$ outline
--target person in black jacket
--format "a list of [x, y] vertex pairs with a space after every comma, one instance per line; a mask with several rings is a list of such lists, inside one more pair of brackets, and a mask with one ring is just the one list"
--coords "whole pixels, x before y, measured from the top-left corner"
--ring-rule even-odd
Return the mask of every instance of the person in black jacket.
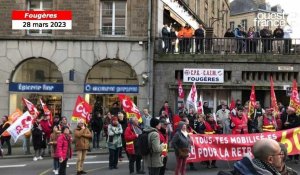
[[203, 53], [204, 51], [204, 37], [205, 31], [204, 33], [203, 25], [201, 24], [199, 24], [199, 28], [195, 30], [195, 33], [194, 33], [196, 40], [196, 53], [200, 53], [198, 52]]
[[165, 52], [170, 51], [170, 33], [168, 29], [168, 25], [166, 24], [164, 24], [164, 28], [163, 26], [161, 33], [162, 31], [162, 36], [164, 44], [163, 51]]
[[159, 112], [159, 116], [163, 115], [162, 114], [162, 111], [165, 111], [167, 115], [168, 116], [171, 123], [173, 123], [173, 114], [171, 109], [168, 104], [168, 101], [165, 101], [164, 105], [162, 106]]
[[175, 28], [173, 27], [171, 27], [170, 35], [171, 43], [171, 48], [169, 52], [172, 53], [176, 52], [175, 51], [177, 36], [175, 30]]
[[6, 130], [8, 129], [6, 128], [9, 128], [11, 124], [9, 120], [8, 119], [8, 115], [7, 117], [6, 115], [2, 117], [2, 124], [0, 126], [0, 135], [1, 141], [0, 148], [1, 150], [1, 144], [2, 146], [5, 142], [8, 148], [8, 152], [7, 155], [11, 155], [11, 146], [10, 142], [11, 136]]
[[[125, 131], [128, 125], [127, 123], [127, 119], [126, 115], [123, 114], [123, 112], [119, 112], [118, 115], [118, 121], [121, 126], [122, 126], [123, 132], [124, 130]], [[125, 134], [124, 132], [121, 134], [122, 142], [122, 147], [120, 148], [119, 149], [119, 161], [122, 161], [123, 157], [124, 158], [122, 154], [122, 148], [123, 146], [124, 150], [126, 150], [126, 145], [124, 133]]]
[[33, 161], [41, 160], [43, 159], [42, 154], [42, 149], [45, 149], [46, 147], [46, 143], [45, 134], [42, 130], [42, 128], [38, 121], [37, 121], [33, 124], [32, 133], [32, 141], [35, 153], [35, 157], [34, 155]]
[[96, 148], [100, 148], [99, 145], [100, 138], [100, 134], [102, 130], [103, 126], [103, 120], [102, 116], [100, 112], [98, 112], [93, 118], [91, 122], [91, 126], [93, 133], [93, 146], [94, 150]]
[[266, 25], [260, 32], [261, 40], [262, 38], [261, 42], [262, 40], [263, 53], [271, 52], [272, 50], [272, 42], [271, 37], [272, 39], [272, 33]]
[[281, 53], [282, 48], [283, 44], [284, 31], [283, 30], [280, 26], [280, 25], [274, 30], [273, 35], [275, 39], [275, 49], [277, 49], [277, 52], [280, 53]]

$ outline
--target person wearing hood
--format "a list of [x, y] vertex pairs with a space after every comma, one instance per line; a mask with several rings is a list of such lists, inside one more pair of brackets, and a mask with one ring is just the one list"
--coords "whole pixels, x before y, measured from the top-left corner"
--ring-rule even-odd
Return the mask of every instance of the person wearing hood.
[[189, 135], [187, 131], [187, 127], [185, 122], [181, 121], [180, 121], [178, 125], [177, 130], [172, 140], [172, 145], [175, 151], [175, 154], [177, 163], [175, 173], [175, 175], [184, 175], [187, 173], [185, 172], [187, 160], [190, 150], [191, 144], [191, 140]]
[[92, 135], [90, 131], [86, 126], [83, 119], [79, 119], [77, 122], [77, 127], [74, 132], [75, 138], [75, 146], [77, 153], [77, 164], [76, 162], [77, 175], [86, 174], [85, 170], [84, 172], [83, 169], [83, 164], [88, 150], [90, 146], [90, 140], [92, 139]]
[[51, 156], [53, 159], [53, 164], [54, 168], [53, 171], [55, 175], [58, 175], [59, 163], [59, 158], [57, 154], [56, 153], [57, 144], [57, 140], [59, 136], [61, 133], [60, 128], [59, 130], [59, 125], [55, 125], [53, 128], [53, 131], [51, 135], [50, 136], [50, 140], [49, 145], [51, 145]]
[[168, 145], [165, 144], [160, 142], [160, 136], [158, 132], [161, 128], [161, 124], [159, 120], [153, 117], [150, 121], [150, 127], [143, 129], [145, 130], [143, 131], [148, 133], [149, 147], [151, 149], [151, 153], [143, 157], [148, 167], [149, 173], [149, 175], [159, 175], [161, 167], [163, 167], [162, 154], [163, 149]]

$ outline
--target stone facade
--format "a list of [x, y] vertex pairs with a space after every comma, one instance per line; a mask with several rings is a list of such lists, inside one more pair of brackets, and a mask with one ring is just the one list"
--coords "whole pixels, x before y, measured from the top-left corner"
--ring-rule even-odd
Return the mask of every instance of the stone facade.
[[[8, 86], [5, 82], [11, 78], [14, 69], [23, 61], [29, 58], [39, 57], [47, 59], [57, 65], [63, 77], [64, 90], [62, 103], [62, 115], [71, 116], [72, 111], [75, 104], [76, 99], [78, 95], [83, 95], [83, 89], [88, 71], [97, 63], [106, 59], [119, 59], [128, 63], [138, 76], [138, 81], [142, 82], [141, 74], [144, 72], [147, 66], [146, 57], [146, 52], [145, 47], [137, 42], [131, 42], [113, 41], [109, 42], [105, 41], [55, 41], [57, 40], [48, 41], [38, 40], [40, 41], [26, 40], [2, 40], [0, 43], [0, 62], [1, 64], [0, 69], [1, 73], [0, 80], [1, 91], [0, 92], [0, 115], [4, 115], [8, 113], [9, 105], [8, 106], [9, 97]], [[142, 107], [147, 107], [147, 96], [146, 87], [141, 86], [138, 96], [138, 105]], [[69, 81], [69, 70], [75, 69], [75, 81]]]

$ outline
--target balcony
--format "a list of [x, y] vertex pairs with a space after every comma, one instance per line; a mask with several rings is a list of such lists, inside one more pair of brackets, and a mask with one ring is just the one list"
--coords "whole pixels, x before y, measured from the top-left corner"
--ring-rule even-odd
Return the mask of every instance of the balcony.
[[300, 52], [300, 47], [299, 43], [300, 39], [269, 39], [255, 38], [251, 39], [223, 38], [169, 38], [163, 37], [165, 38], [157, 38], [155, 44], [156, 61], [181, 61], [192, 62], [196, 61], [215, 62], [228, 62], [232, 61], [243, 62], [264, 62], [264, 61], [280, 63], [280, 62], [284, 63], [291, 62], [290, 58], [298, 59]]

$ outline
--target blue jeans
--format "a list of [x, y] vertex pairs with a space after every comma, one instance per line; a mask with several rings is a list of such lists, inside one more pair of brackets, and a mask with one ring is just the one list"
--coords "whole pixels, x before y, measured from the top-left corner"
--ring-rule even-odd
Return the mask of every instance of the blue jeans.
[[54, 170], [58, 170], [59, 168], [59, 158], [53, 158], [53, 164]]
[[100, 133], [101, 132], [93, 132], [93, 148], [99, 148]]

